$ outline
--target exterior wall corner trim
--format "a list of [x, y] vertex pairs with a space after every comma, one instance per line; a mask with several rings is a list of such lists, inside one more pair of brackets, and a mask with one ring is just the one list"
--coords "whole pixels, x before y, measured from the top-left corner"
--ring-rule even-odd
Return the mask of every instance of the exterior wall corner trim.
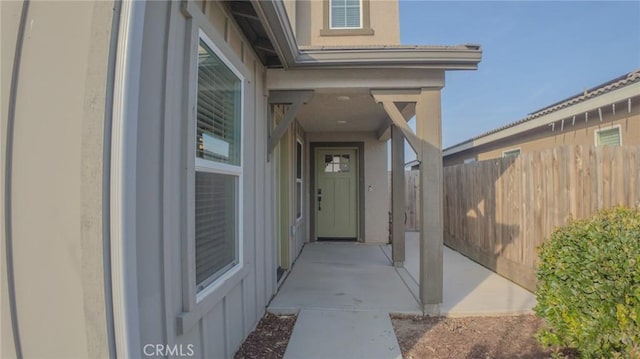
[[137, 1], [122, 2], [118, 33], [113, 95], [113, 113], [111, 134], [110, 193], [110, 213], [112, 293], [116, 357], [140, 357], [140, 337], [138, 307], [137, 277], [129, 274], [136, 272], [136, 180], [137, 125], [144, 18], [146, 3]]

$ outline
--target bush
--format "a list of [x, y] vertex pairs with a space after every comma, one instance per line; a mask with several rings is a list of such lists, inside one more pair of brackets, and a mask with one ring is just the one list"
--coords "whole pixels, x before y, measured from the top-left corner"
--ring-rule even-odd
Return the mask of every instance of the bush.
[[537, 315], [545, 319], [547, 324], [536, 336], [543, 345], [577, 349], [582, 358], [601, 357], [640, 357], [640, 209], [620, 208], [601, 211], [591, 219], [574, 221], [566, 226], [555, 230], [550, 239], [539, 247], [538, 285], [536, 293], [537, 304], [534, 310]]

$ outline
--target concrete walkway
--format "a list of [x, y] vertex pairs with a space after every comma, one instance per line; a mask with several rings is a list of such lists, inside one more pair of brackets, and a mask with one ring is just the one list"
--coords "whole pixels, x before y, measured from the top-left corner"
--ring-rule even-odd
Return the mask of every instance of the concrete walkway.
[[319, 309], [357, 311], [373, 311], [421, 314], [419, 304], [389, 261], [380, 246], [350, 243], [337, 243], [319, 242], [306, 245], [296, 262], [293, 269], [270, 304], [268, 310], [277, 314], [295, 314], [301, 309]]
[[[268, 307], [269, 312], [280, 314], [299, 313], [292, 335], [284, 358], [402, 358], [388, 313], [422, 314], [417, 296], [419, 279], [418, 265], [419, 261], [418, 238], [417, 233], [407, 233], [407, 252], [405, 268], [394, 268], [390, 262], [391, 248], [387, 245], [370, 245], [350, 243], [313, 243], [305, 246], [293, 269]], [[456, 252], [444, 247], [444, 296], [440, 313], [449, 316], [508, 315], [531, 313], [536, 300], [533, 294], [481, 266]]]
[[[479, 316], [531, 314], [536, 303], [534, 294], [480, 265], [459, 253], [444, 246], [444, 261], [443, 275], [444, 279], [443, 302], [440, 308], [441, 316]], [[419, 242], [418, 233], [412, 232], [406, 232], [406, 254], [405, 268], [413, 282], [409, 287], [417, 291], [419, 280]], [[382, 246], [385, 252], [391, 259], [391, 246]]]
[[300, 359], [327, 358], [338, 359], [343, 358], [384, 359], [402, 359], [401, 353], [388, 313], [367, 311], [338, 311], [307, 309], [302, 309], [298, 315], [292, 336], [285, 352], [284, 359]]

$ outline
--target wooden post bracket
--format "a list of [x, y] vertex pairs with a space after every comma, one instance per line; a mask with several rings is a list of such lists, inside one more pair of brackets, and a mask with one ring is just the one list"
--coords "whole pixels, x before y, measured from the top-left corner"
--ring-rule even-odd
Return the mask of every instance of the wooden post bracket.
[[[267, 144], [268, 148], [267, 154], [269, 157], [275, 147], [286, 131], [299, 111], [303, 104], [308, 102], [313, 95], [314, 91], [271, 91], [269, 94], [269, 98], [268, 102], [270, 106], [269, 111], [269, 126], [270, 130]], [[273, 110], [272, 105], [276, 105], [278, 104], [289, 104], [291, 105], [285, 114], [281, 122], [273, 129], [273, 123], [272, 114]]]
[[382, 103], [384, 109], [394, 125], [401, 131], [404, 137], [417, 155], [417, 159], [421, 161], [421, 141], [408, 125], [407, 121], [398, 108], [395, 102], [410, 102], [417, 103], [419, 99], [419, 91], [398, 91], [372, 90], [371, 94], [377, 103]]

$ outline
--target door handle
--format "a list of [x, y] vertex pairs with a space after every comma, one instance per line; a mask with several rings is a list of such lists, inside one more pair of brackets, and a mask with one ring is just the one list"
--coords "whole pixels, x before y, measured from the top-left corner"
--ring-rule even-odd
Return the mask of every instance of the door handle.
[[319, 187], [317, 190], [317, 197], [318, 207], [318, 211], [321, 211], [321, 205], [322, 195], [322, 191]]

